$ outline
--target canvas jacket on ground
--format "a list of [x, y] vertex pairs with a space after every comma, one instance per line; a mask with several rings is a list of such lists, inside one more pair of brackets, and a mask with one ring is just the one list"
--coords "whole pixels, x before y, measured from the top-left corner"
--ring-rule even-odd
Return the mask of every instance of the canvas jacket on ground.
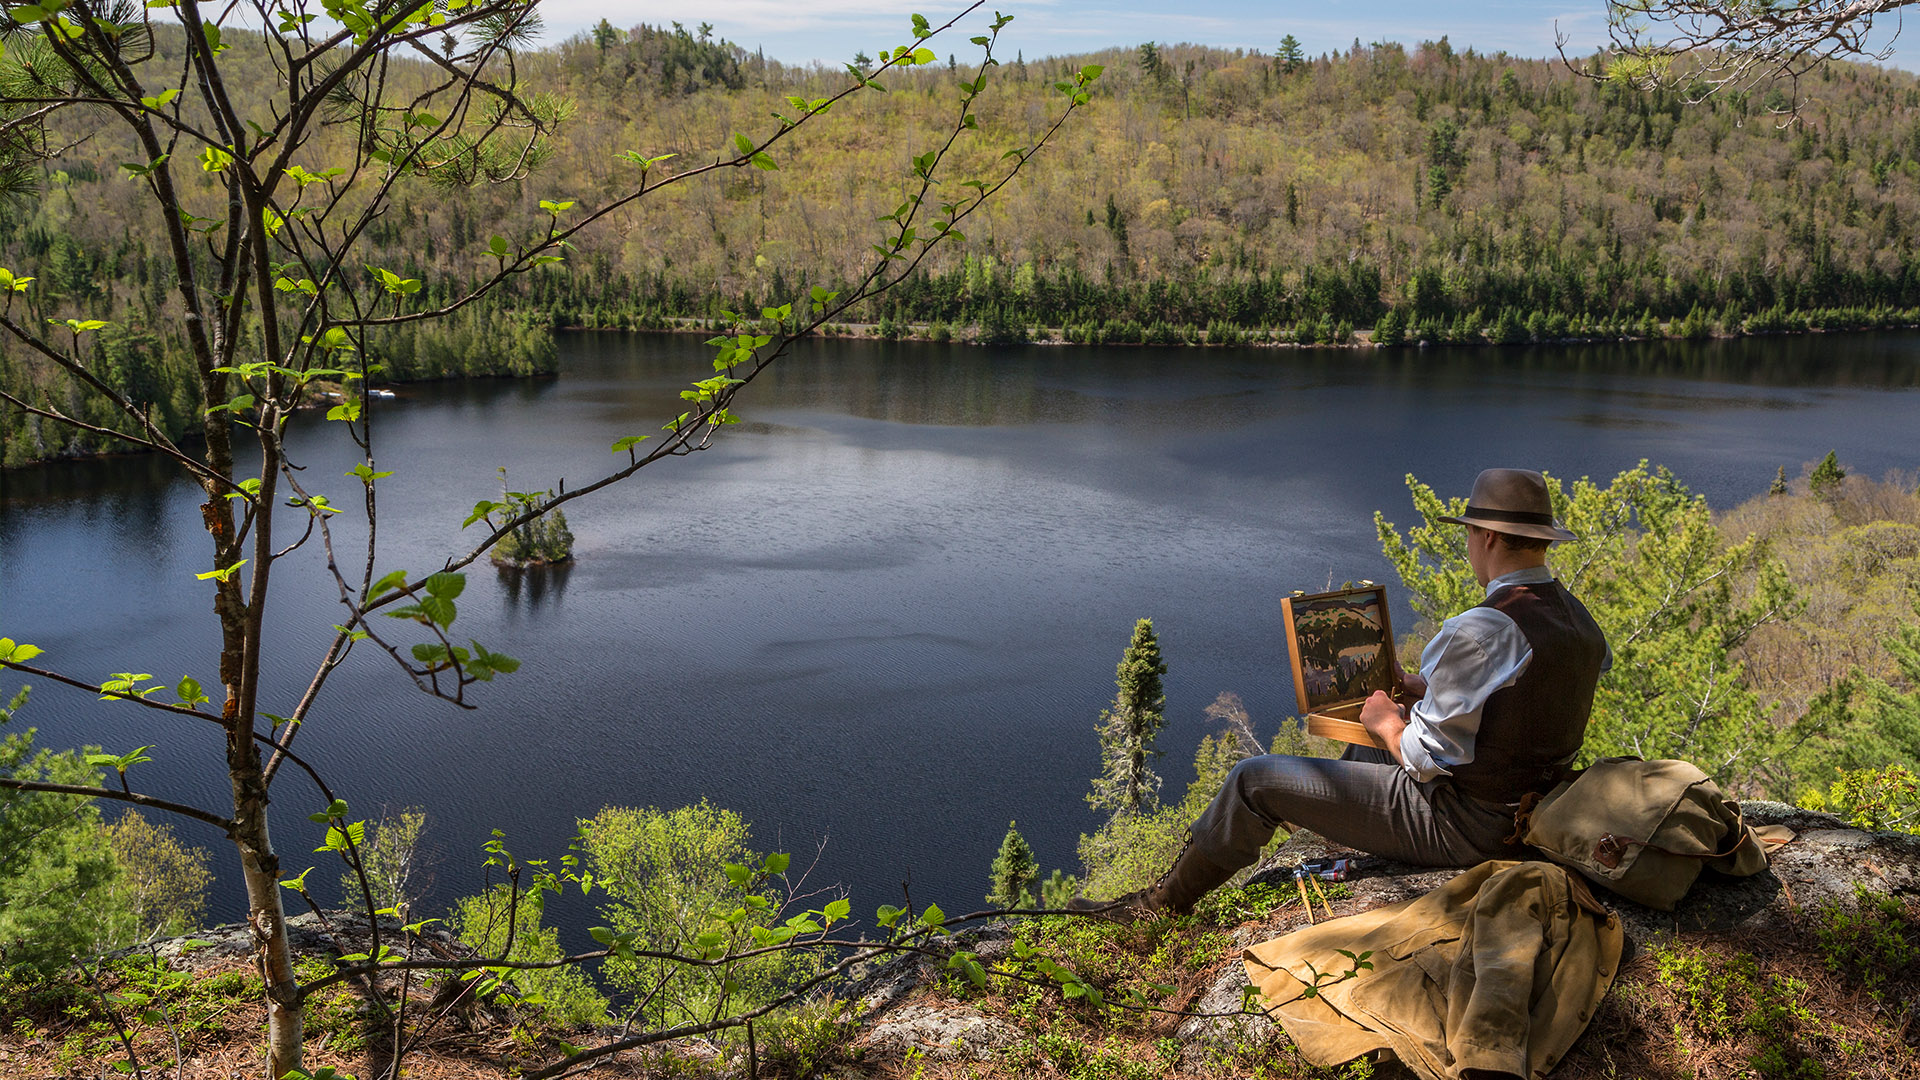
[[[1454, 1080], [1467, 1068], [1541, 1078], [1561, 1059], [1587, 1025], [1617, 971], [1624, 938], [1619, 921], [1594, 899], [1586, 884], [1557, 865], [1541, 862], [1492, 861], [1476, 866], [1425, 896], [1299, 930], [1245, 951], [1245, 969], [1271, 1015], [1281, 1024], [1309, 1062], [1328, 1067], [1386, 1048], [1427, 1080]], [[1349, 980], [1326, 984], [1315, 998], [1301, 996], [1318, 970], [1329, 981], [1354, 966], [1340, 951], [1369, 953], [1373, 968]]]

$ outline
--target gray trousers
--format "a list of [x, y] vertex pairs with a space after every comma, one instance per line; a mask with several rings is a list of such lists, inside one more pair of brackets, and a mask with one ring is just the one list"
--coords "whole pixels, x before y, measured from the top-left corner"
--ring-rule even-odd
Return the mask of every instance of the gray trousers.
[[1415, 781], [1383, 751], [1355, 746], [1339, 760], [1276, 755], [1243, 759], [1233, 770], [1217, 797], [1190, 829], [1197, 852], [1223, 869], [1249, 866], [1283, 821], [1305, 828], [1339, 844], [1405, 863], [1436, 866], [1467, 866], [1494, 858], [1520, 858], [1524, 849], [1504, 843], [1513, 830], [1513, 807], [1466, 796], [1445, 775], [1428, 782]]

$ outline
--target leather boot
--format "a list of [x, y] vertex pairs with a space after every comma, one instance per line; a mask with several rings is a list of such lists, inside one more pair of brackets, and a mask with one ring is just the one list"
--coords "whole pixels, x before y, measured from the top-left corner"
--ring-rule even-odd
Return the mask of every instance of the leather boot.
[[1203, 856], [1193, 844], [1190, 836], [1171, 866], [1154, 885], [1110, 901], [1094, 901], [1076, 897], [1066, 905], [1069, 911], [1101, 915], [1112, 920], [1129, 923], [1165, 915], [1183, 915], [1191, 911], [1197, 901], [1230, 878], [1238, 868], [1222, 867]]

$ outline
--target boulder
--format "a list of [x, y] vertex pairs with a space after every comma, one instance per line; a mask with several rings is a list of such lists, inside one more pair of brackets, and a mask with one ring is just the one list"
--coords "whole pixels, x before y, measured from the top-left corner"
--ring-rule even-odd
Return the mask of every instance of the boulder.
[[863, 1042], [871, 1050], [889, 1056], [903, 1056], [911, 1049], [935, 1060], [986, 1060], [997, 1050], [1010, 1045], [1022, 1037], [1020, 1030], [1008, 1022], [990, 1017], [970, 1008], [906, 1006], [891, 1013], [871, 1028]]

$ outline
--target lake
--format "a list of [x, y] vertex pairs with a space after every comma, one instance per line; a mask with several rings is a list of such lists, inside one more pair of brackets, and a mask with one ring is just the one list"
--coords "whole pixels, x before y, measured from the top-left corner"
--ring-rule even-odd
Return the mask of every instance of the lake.
[[[563, 856], [576, 821], [608, 804], [678, 806], [706, 799], [750, 819], [759, 848], [792, 851], [815, 885], [846, 883], [858, 914], [901, 897], [972, 910], [1009, 820], [1017, 819], [1043, 866], [1075, 869], [1075, 839], [1098, 824], [1083, 798], [1099, 760], [1093, 729], [1135, 618], [1152, 617], [1169, 667], [1162, 775], [1177, 798], [1217, 693], [1238, 692], [1266, 738], [1294, 711], [1276, 601], [1290, 591], [1391, 575], [1374, 539], [1372, 512], [1408, 523], [1407, 473], [1461, 495], [1482, 466], [1517, 465], [1600, 480], [1650, 458], [1725, 509], [1828, 452], [1868, 475], [1920, 465], [1920, 335], [1900, 333], [1694, 343], [1388, 351], [965, 346], [841, 341], [808, 343], [742, 394], [739, 424], [706, 453], [657, 464], [611, 492], [569, 506], [577, 564], [541, 574], [472, 568], [455, 629], [526, 664], [478, 690], [469, 712], [419, 695], [390, 661], [362, 649], [338, 672], [296, 745], [360, 812], [425, 807], [433, 859], [429, 914], [479, 885], [480, 848], [495, 827], [521, 857]], [[199, 494], [155, 459], [121, 458], [0, 473], [0, 634], [44, 647], [44, 664], [95, 680], [123, 670], [217, 683]], [[558, 378], [404, 386], [379, 412], [381, 570], [427, 570], [474, 541], [459, 525], [476, 500], [498, 496], [502, 464], [516, 489], [585, 484], [610, 466], [613, 439], [656, 431], [711, 355], [692, 335], [567, 334]], [[214, 725], [154, 730], [154, 714], [43, 684], [22, 716], [46, 746], [159, 744], [131, 776], [138, 790], [220, 809], [227, 792]], [[290, 712], [341, 614], [317, 549], [281, 563], [262, 709]], [[309, 487], [354, 505], [349, 441], [305, 416], [293, 443]], [[305, 815], [324, 803], [291, 769], [275, 783], [276, 842], [293, 873], [321, 857]], [[210, 846], [222, 878], [209, 917], [237, 919], [243, 905], [230, 846], [183, 821], [179, 833]], [[583, 948], [587, 913], [560, 912]], [[329, 898], [338, 871], [326, 865], [311, 878]], [[1413, 623], [1396, 592], [1395, 625]]]

